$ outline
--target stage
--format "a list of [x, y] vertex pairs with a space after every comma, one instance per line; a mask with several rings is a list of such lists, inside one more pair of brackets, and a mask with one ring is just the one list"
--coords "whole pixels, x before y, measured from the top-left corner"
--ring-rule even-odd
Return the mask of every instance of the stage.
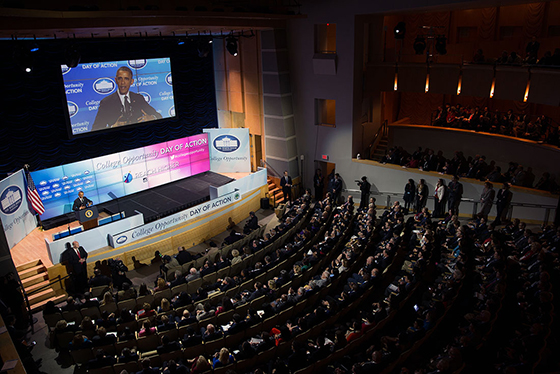
[[[153, 221], [210, 200], [209, 190], [210, 186], [220, 187], [240, 179], [252, 173], [227, 173], [219, 174], [211, 172], [207, 172], [202, 174], [119, 199], [98, 205], [101, 217], [111, 215], [123, 211], [127, 217], [134, 215], [136, 210], [144, 215], [146, 223]], [[51, 219], [47, 229], [41, 230], [37, 227], [30, 234], [11, 249], [11, 253], [15, 266], [39, 259], [47, 268], [53, 265], [51, 261], [44, 240], [52, 241], [53, 234], [66, 230], [76, 228], [80, 226], [73, 213], [68, 215]], [[104, 252], [113, 248], [108, 246], [89, 253], [93, 257], [96, 252]], [[79, 243], [86, 247], [88, 243]], [[54, 222], [59, 223], [53, 227]]]

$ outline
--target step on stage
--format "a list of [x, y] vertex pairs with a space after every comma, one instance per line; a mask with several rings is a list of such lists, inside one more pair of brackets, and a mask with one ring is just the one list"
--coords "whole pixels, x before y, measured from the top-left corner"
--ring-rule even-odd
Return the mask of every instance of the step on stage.
[[[109, 215], [117, 214], [123, 211], [126, 217], [130, 217], [137, 211], [143, 214], [145, 223], [153, 221], [199, 204], [210, 199], [209, 190], [210, 186], [220, 187], [234, 180], [235, 179], [226, 176], [208, 171], [204, 173], [127, 196], [102, 203], [97, 205], [99, 212]], [[72, 212], [67, 214], [49, 219], [42, 222], [42, 226], [46, 230], [65, 225], [77, 220], [75, 214], [76, 213]]]

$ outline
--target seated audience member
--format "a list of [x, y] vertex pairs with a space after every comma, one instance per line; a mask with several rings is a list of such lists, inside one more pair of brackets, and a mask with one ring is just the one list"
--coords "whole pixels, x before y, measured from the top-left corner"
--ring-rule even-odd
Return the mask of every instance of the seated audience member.
[[129, 299], [133, 299], [136, 298], [136, 289], [132, 288], [130, 284], [126, 282], [122, 284], [122, 290], [118, 291], [117, 296], [117, 300], [118, 302]]
[[66, 301], [66, 305], [65, 305], [61, 308], [63, 312], [64, 311], [72, 311], [79, 310], [81, 309], [81, 305], [78, 300], [77, 302], [72, 296], [69, 296]]
[[252, 231], [258, 228], [259, 228], [258, 220], [254, 212], [252, 210], [249, 214], [249, 218], [244, 227], [244, 234], [248, 234]]
[[156, 332], [156, 328], [151, 326], [151, 322], [149, 320], [145, 320], [143, 323], [142, 327], [138, 333], [138, 336], [141, 337], [155, 334]]
[[222, 333], [220, 330], [216, 330], [215, 326], [212, 324], [208, 324], [206, 328], [207, 329], [202, 328], [201, 327], [202, 337], [205, 342], [211, 341], [222, 338]]
[[183, 265], [189, 262], [194, 260], [193, 256], [186, 250], [184, 246], [178, 248], [178, 253], [176, 256], [176, 258], [180, 265]]
[[212, 369], [212, 367], [208, 361], [204, 356], [200, 355], [200, 356], [187, 361], [191, 365], [191, 374], [200, 374]]
[[95, 268], [94, 271], [94, 276], [91, 277], [88, 282], [90, 287], [93, 287], [108, 286], [112, 283], [112, 279], [109, 277], [100, 273], [102, 272], [97, 268]]
[[161, 345], [157, 347], [157, 351], [159, 355], [172, 352], [180, 350], [181, 348], [178, 342], [176, 341], [170, 341], [170, 339], [167, 335], [163, 335], [162, 337], [161, 335]]
[[136, 372], [136, 374], [160, 374], [160, 372], [159, 368], [155, 368], [151, 366], [151, 362], [149, 358], [145, 358], [140, 361], [139, 362], [141, 369], [141, 370]]
[[123, 348], [121, 354], [118, 359], [118, 363], [125, 363], [129, 362], [138, 361], [139, 360], [139, 356], [135, 349], [132, 349], [128, 347], [124, 347], [126, 348]]
[[233, 363], [234, 362], [234, 358], [230, 353], [228, 349], [224, 347], [224, 348], [221, 349], [219, 353], [218, 352], [214, 355], [213, 360], [213, 369], [214, 369], [226, 366]]
[[115, 302], [113, 296], [110, 292], [105, 292], [104, 296], [103, 294], [103, 299], [100, 305], [103, 306], [105, 306], [115, 304]]
[[201, 335], [196, 333], [193, 327], [189, 326], [186, 330], [186, 333], [182, 339], [182, 343], [185, 348], [202, 344], [202, 337]]
[[146, 283], [142, 283], [139, 288], [138, 295], [138, 297], [147, 296], [151, 295], [154, 293], [147, 287]]
[[91, 360], [87, 363], [87, 367], [90, 369], [102, 368], [103, 367], [115, 365], [117, 361], [115, 357], [107, 355], [102, 349], [97, 349], [96, 353], [95, 358]]

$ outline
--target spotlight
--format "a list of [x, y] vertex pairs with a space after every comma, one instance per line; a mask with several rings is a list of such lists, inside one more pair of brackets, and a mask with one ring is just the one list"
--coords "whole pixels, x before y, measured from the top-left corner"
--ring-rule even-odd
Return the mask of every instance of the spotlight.
[[394, 29], [394, 33], [395, 39], [399, 40], [400, 39], [401, 40], [405, 38], [406, 28], [406, 23], [401, 21], [396, 25]]
[[413, 47], [415, 51], [416, 54], [419, 55], [423, 54], [424, 51], [426, 47], [426, 42], [424, 36], [419, 36], [421, 35], [417, 36], [414, 42]]
[[21, 69], [27, 73], [31, 73], [33, 68], [33, 58], [31, 54], [30, 49], [25, 47], [22, 45], [16, 45], [14, 49], [13, 56], [14, 62], [21, 67]]
[[35, 52], [39, 51], [39, 47], [37, 43], [36, 44], [35, 42], [30, 45], [29, 50], [31, 52]]
[[197, 43], [198, 57], [203, 58], [207, 57], [210, 51], [210, 44], [212, 41], [212, 39], [203, 38], [199, 38]]
[[446, 46], [446, 37], [444, 36], [438, 36], [436, 39], [435, 50], [436, 48], [437, 53], [441, 55], [445, 55], [447, 53]]
[[185, 44], [185, 40], [181, 38], [182, 39], [178, 39], [177, 43], [180, 47], [181, 46]]
[[226, 48], [231, 55], [233, 56], [237, 56], [238, 54], [238, 44], [237, 39], [233, 36], [229, 36], [226, 40]]
[[71, 68], [75, 68], [80, 63], [81, 57], [80, 53], [76, 47], [72, 45], [64, 51], [64, 57], [65, 65], [66, 65]]

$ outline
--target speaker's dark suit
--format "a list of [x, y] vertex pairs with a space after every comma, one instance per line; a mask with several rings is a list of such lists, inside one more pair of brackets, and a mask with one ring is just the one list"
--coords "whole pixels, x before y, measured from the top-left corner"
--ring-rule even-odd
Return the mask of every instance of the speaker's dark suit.
[[81, 246], [78, 249], [80, 253], [79, 257], [74, 248], [66, 249], [66, 258], [69, 264], [69, 266], [72, 272], [72, 277], [75, 283], [76, 291], [80, 292], [86, 289], [88, 281], [87, 274], [87, 262], [80, 263], [80, 259], [87, 259], [88, 255], [87, 251]]
[[83, 203], [80, 198], [75, 199], [73, 205], [73, 211], [78, 211], [82, 205], [87, 206], [93, 203], [91, 200], [84, 196], [83, 199]]
[[121, 120], [128, 124], [137, 123], [139, 118], [145, 114], [141, 112], [144, 111], [146, 115], [152, 115], [159, 119], [163, 116], [148, 104], [142, 95], [129, 91], [130, 113], [127, 114], [119, 96], [118, 91], [101, 100], [94, 123], [92, 127], [92, 131], [106, 128], [112, 126], [122, 116]]

